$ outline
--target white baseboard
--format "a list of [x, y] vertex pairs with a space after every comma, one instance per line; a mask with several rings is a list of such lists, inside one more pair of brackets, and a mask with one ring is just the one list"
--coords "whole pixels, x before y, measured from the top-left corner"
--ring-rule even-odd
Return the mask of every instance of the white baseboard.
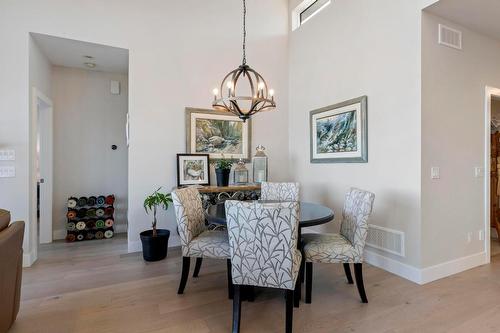
[[142, 244], [140, 240], [133, 241], [129, 240], [128, 241], [128, 253], [131, 253], [138, 252], [142, 251]]
[[482, 252], [456, 259], [446, 262], [432, 266], [421, 269], [421, 284], [424, 284], [443, 278], [468, 270], [475, 267], [483, 265], [488, 263], [487, 256], [486, 252]]
[[382, 269], [399, 276], [416, 283], [420, 285], [421, 277], [421, 272], [418, 268], [381, 255], [375, 252], [369, 250], [365, 248], [364, 255], [365, 261], [369, 264]]
[[487, 253], [483, 252], [467, 256], [432, 266], [421, 269], [400, 262], [365, 249], [365, 261], [370, 264], [421, 285], [447, 277], [488, 263]]
[[[140, 240], [135, 240], [133, 241], [129, 240], [128, 243], [128, 253], [139, 252], [143, 251], [142, 250], [142, 244]], [[176, 247], [180, 246], [180, 239], [179, 235], [171, 233], [168, 246], [169, 248]]]
[[53, 232], [52, 234], [53, 240], [60, 240], [65, 239], [66, 235], [66, 230], [64, 229], [56, 229], [58, 230], [53, 230]]
[[23, 264], [22, 262], [23, 267], [31, 267], [32, 265], [35, 261], [35, 259], [33, 251], [28, 253], [24, 252], [23, 255]]
[[114, 227], [115, 234], [116, 233], [126, 233], [128, 232], [128, 228], [127, 224], [116, 224]]

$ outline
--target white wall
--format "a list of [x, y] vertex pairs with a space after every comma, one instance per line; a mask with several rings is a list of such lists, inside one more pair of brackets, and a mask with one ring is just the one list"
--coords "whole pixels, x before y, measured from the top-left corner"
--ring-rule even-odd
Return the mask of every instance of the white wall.
[[[52, 69], [52, 92], [54, 107], [54, 173], [53, 212], [53, 229], [56, 234], [65, 234], [67, 203], [67, 198], [73, 196], [82, 196], [115, 194], [115, 232], [127, 230], [128, 175], [128, 157], [125, 132], [126, 116], [128, 108], [128, 75], [85, 70], [55, 66]], [[110, 90], [110, 80], [120, 81], [121, 95], [111, 95]], [[116, 150], [110, 149], [113, 144], [118, 145]]]
[[[490, 131], [485, 126], [485, 86], [500, 88], [500, 42], [474, 32], [441, 18], [425, 13], [423, 17], [422, 30], [422, 222], [422, 241], [424, 245], [422, 253], [422, 263], [424, 267], [484, 252], [483, 241], [479, 240], [478, 231], [484, 229], [484, 178], [474, 178], [474, 166], [485, 167], [485, 154], [484, 149], [485, 131]], [[463, 51], [458, 51], [437, 44], [439, 22], [463, 31]], [[440, 167], [441, 180], [430, 180], [430, 170], [432, 166]], [[470, 244], [466, 241], [468, 232], [474, 233]]]
[[[12, 210], [14, 217], [29, 221], [28, 196], [28, 60], [29, 56], [28, 37], [30, 31], [129, 49], [129, 104], [131, 127], [131, 141], [129, 153], [129, 250], [140, 250], [139, 232], [149, 227], [151, 218], [145, 214], [142, 205], [145, 196], [161, 185], [168, 190], [176, 184], [176, 153], [185, 151], [184, 107], [188, 106], [197, 107], [210, 107], [212, 99], [211, 91], [227, 73], [241, 63], [241, 2], [232, 0], [203, 1], [199, 0], [167, 1], [101, 1], [95, 0], [72, 2], [57, 0], [38, 1], [32, 0], [0, 1], [0, 43], [5, 51], [0, 53], [0, 116], [1, 121], [0, 141], [3, 145], [15, 148], [18, 158], [19, 173], [15, 179], [10, 179], [0, 190], [0, 202], [3, 207]], [[275, 88], [278, 110], [254, 117], [253, 145], [263, 144], [269, 153], [271, 173], [274, 180], [288, 179], [288, 127], [288, 96], [287, 1], [249, 0], [248, 5], [248, 63], [265, 76], [267, 82]], [[173, 211], [160, 215], [160, 226], [175, 230]], [[178, 241], [173, 231], [171, 245], [175, 245]]]
[[[340, 222], [344, 195], [351, 185], [375, 192], [376, 196], [373, 214], [369, 223], [402, 231], [406, 233], [406, 258], [399, 257], [371, 249], [371, 251], [415, 267], [420, 265], [420, 48], [420, 26], [421, 6], [416, 2], [385, 0], [336, 0], [304, 25], [290, 33], [290, 104], [289, 127], [291, 177], [301, 183], [302, 199], [322, 202], [335, 208], [336, 216], [335, 223], [323, 227], [327, 230], [336, 230]], [[309, 160], [309, 111], [363, 95], [368, 95], [368, 135], [369, 163], [311, 164]], [[290, 4], [290, 11], [298, 1], [292, 0]]]

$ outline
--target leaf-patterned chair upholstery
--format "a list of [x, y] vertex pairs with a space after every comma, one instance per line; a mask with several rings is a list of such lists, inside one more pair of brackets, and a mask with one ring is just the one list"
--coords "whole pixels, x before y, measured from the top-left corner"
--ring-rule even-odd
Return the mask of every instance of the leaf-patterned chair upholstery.
[[266, 203], [234, 201], [230, 200], [225, 202], [227, 224], [231, 257], [232, 279], [234, 287], [233, 310], [233, 332], [239, 332], [239, 324], [241, 305], [240, 286], [255, 286], [282, 289], [286, 291], [286, 331], [291, 333], [294, 296], [294, 289], [300, 287], [300, 281], [298, 277], [302, 256], [298, 249], [299, 203], [295, 202]]
[[261, 182], [261, 195], [260, 199], [265, 200], [288, 201], [288, 202], [295, 201], [299, 201], [299, 183], [281, 183], [265, 182]]
[[365, 245], [368, 228], [368, 219], [372, 211], [375, 195], [370, 192], [354, 188], [351, 188], [349, 192], [346, 194], [341, 223], [340, 234], [325, 234], [319, 233], [302, 235], [303, 247], [306, 263], [306, 303], [310, 303], [311, 299], [312, 277], [312, 263], [343, 263], [345, 272], [349, 283], [353, 283], [349, 264], [354, 264], [356, 282], [361, 299], [364, 303], [368, 302], [364, 288], [362, 276], [362, 271], [363, 253]]
[[193, 276], [197, 278], [203, 258], [224, 259], [229, 260], [230, 255], [228, 235], [226, 231], [214, 231], [206, 229], [204, 212], [198, 190], [192, 186], [187, 188], [179, 189], [172, 192], [172, 198], [181, 242], [183, 261], [182, 274], [178, 294], [183, 293], [189, 272], [191, 257], [197, 258], [195, 269]]

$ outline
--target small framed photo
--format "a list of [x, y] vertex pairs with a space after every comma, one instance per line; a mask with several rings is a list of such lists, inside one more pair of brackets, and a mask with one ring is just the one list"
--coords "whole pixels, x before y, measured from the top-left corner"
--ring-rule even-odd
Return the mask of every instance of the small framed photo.
[[368, 163], [368, 136], [367, 113], [367, 96], [357, 98], [316, 110], [310, 112], [310, 157], [312, 163]]
[[197, 185], [210, 185], [209, 154], [177, 154], [177, 174], [178, 186]]

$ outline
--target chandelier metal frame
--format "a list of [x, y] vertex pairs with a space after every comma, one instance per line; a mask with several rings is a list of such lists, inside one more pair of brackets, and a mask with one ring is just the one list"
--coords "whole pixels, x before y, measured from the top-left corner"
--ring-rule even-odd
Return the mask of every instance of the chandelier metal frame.
[[[276, 104], [274, 100], [274, 93], [272, 89], [268, 89], [268, 86], [262, 75], [250, 67], [246, 62], [246, 0], [243, 0], [243, 46], [242, 44], [243, 55], [242, 64], [237, 68], [227, 74], [222, 81], [219, 90], [214, 88], [214, 99], [212, 106], [217, 110], [229, 112], [237, 116], [244, 121], [258, 112], [271, 110], [275, 108]], [[238, 96], [236, 91], [240, 79], [246, 79], [249, 85], [251, 94], [250, 96]], [[247, 109], [241, 107], [242, 101], [251, 106]]]

